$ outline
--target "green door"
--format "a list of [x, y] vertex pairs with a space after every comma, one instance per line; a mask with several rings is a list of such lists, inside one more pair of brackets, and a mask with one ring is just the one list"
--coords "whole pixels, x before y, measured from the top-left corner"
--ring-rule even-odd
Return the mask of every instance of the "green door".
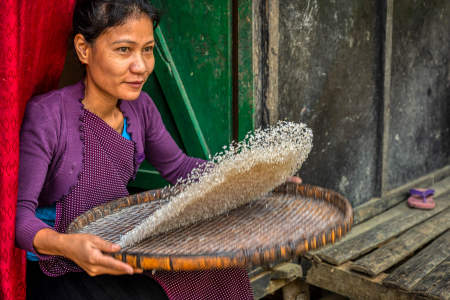
[[[207, 159], [233, 140], [240, 139], [249, 130], [253, 129], [253, 113], [251, 63], [251, 1], [237, 1], [235, 2], [218, 0], [202, 1], [153, 1], [154, 5], [162, 10], [161, 23], [155, 31], [156, 45], [155, 54], [156, 62], [154, 71], [143, 88], [152, 98], [159, 110], [167, 129], [183, 151], [191, 156]], [[161, 187], [168, 184], [149, 163], [144, 162], [139, 170], [136, 180], [129, 185], [133, 188], [148, 189]]]

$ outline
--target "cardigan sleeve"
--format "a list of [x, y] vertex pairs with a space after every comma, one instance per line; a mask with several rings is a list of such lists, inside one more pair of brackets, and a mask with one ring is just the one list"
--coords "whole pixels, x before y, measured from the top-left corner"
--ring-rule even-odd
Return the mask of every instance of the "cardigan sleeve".
[[193, 168], [203, 165], [207, 161], [197, 158], [189, 157], [179, 148], [166, 129], [163, 123], [159, 112], [156, 106], [147, 94], [146, 96], [145, 129], [145, 155], [147, 160], [160, 172], [162, 176], [172, 184], [176, 183], [178, 178], [185, 178]]
[[16, 213], [15, 236], [16, 243], [18, 247], [37, 254], [42, 258], [47, 257], [36, 252], [33, 246], [33, 239], [37, 232], [42, 228], [52, 228], [36, 217], [35, 212], [38, 205], [38, 199], [45, 182], [48, 178], [48, 169], [54, 155], [58, 136], [57, 132], [59, 127], [57, 116], [50, 116], [51, 112], [49, 112], [38, 102], [31, 100], [27, 106], [22, 125], [20, 136], [19, 165], [18, 196]]

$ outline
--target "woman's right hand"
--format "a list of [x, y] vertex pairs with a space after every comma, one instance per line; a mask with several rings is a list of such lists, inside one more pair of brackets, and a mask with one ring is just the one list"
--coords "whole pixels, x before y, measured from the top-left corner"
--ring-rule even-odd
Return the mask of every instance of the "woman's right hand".
[[91, 276], [95, 276], [103, 274], [119, 275], [126, 274], [142, 273], [142, 269], [134, 269], [131, 266], [104, 253], [113, 253], [120, 250], [120, 246], [104, 240], [99, 237], [89, 234], [64, 234], [58, 233], [50, 229], [42, 229], [36, 235], [33, 244], [36, 250], [41, 254], [56, 255], [63, 256], [73, 261]]
[[142, 269], [133, 269], [130, 265], [103, 253], [113, 253], [120, 250], [120, 246], [104, 240], [96, 236], [88, 234], [66, 234], [65, 237], [68, 241], [66, 246], [65, 257], [70, 259], [87, 272], [90, 276], [94, 276], [104, 274], [109, 274], [116, 275], [127, 274], [142, 273]]

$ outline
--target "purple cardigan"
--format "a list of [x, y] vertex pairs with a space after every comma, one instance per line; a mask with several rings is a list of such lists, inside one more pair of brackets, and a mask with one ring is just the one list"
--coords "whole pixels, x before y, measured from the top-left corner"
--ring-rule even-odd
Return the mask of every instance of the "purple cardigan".
[[[84, 97], [84, 83], [79, 83], [32, 98], [28, 103], [22, 125], [20, 139], [19, 184], [16, 217], [16, 243], [19, 248], [36, 253], [32, 244], [35, 234], [43, 228], [51, 228], [35, 216], [35, 209], [41, 205], [50, 205], [63, 198], [77, 181], [82, 168], [83, 159], [82, 155], [83, 144], [80, 138], [81, 114], [83, 107], [80, 100]], [[164, 178], [174, 184], [179, 177], [184, 177], [195, 167], [204, 162], [203, 160], [189, 157], [181, 151], [165, 128], [160, 115], [154, 103], [146, 93], [142, 92], [135, 101], [119, 101], [120, 110], [127, 119], [127, 130], [135, 144], [135, 175], [140, 164], [146, 159], [159, 171]]]

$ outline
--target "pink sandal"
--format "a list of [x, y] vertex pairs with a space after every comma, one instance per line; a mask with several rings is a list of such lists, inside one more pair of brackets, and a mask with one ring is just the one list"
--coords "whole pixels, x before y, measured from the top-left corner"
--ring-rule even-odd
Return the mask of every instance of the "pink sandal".
[[432, 197], [433, 196], [435, 191], [432, 189], [411, 189], [410, 192], [410, 196], [407, 201], [409, 206], [414, 208], [423, 209], [432, 209], [435, 207], [435, 203]]

